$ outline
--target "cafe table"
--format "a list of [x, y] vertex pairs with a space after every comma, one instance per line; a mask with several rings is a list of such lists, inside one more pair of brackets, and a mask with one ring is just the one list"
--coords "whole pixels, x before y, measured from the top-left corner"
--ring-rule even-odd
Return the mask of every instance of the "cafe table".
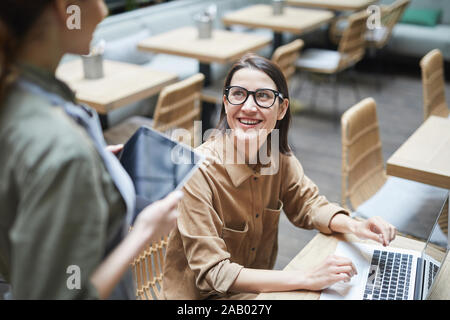
[[243, 55], [248, 52], [255, 52], [270, 44], [271, 39], [264, 36], [245, 33], [232, 32], [227, 30], [213, 29], [211, 38], [203, 39], [198, 38], [198, 28], [191, 26], [186, 26], [152, 36], [141, 41], [138, 45], [138, 49], [150, 52], [176, 55], [195, 59], [199, 61], [199, 71], [205, 75], [205, 86], [211, 85], [211, 63], [217, 63], [222, 64], [231, 63], [237, 60]]
[[240, 25], [251, 28], [263, 28], [272, 30], [274, 34], [273, 39], [273, 50], [282, 45], [283, 41], [282, 36], [284, 32], [300, 35], [313, 30], [321, 26], [330, 22], [334, 18], [334, 13], [330, 11], [313, 9], [300, 8], [284, 7], [282, 14], [276, 15], [273, 14], [273, 7], [270, 5], [259, 4], [251, 6], [226, 14], [222, 19], [225, 26]]
[[[386, 174], [423, 183], [450, 190], [450, 119], [436, 116], [429, 116], [422, 124], [400, 147], [387, 161], [386, 170]], [[450, 206], [447, 201], [447, 214], [443, 216], [439, 222], [442, 228], [448, 228], [448, 219], [450, 215]]]
[[[320, 264], [328, 256], [334, 253], [339, 241], [355, 242], [359, 242], [371, 244], [377, 244], [370, 240], [361, 240], [355, 236], [350, 234], [336, 234], [326, 235], [322, 233], [318, 233], [290, 262], [283, 270], [297, 270], [300, 272], [312, 269]], [[437, 282], [430, 293], [429, 299], [450, 299], [450, 286], [448, 286], [450, 278], [450, 255], [447, 255], [445, 262], [443, 264], [436, 280]], [[263, 293], [259, 294], [255, 299], [262, 300], [319, 300], [321, 292], [319, 291], [300, 290], [296, 291]], [[421, 251], [424, 247], [425, 243], [421, 241], [400, 236], [397, 236], [389, 245], [393, 247]]]
[[335, 11], [357, 11], [365, 9], [369, 6], [377, 2], [379, 0], [286, 0], [286, 5], [296, 6], [316, 8], [325, 9]]
[[387, 174], [447, 189], [450, 189], [450, 119], [434, 116], [430, 116], [400, 147], [388, 160], [386, 168]]
[[83, 71], [83, 67], [81, 58], [62, 64], [57, 68], [56, 77], [63, 81], [75, 92], [77, 100], [90, 106], [98, 112], [103, 129], [108, 128], [108, 113], [111, 111], [141, 100], [157, 94], [166, 86], [177, 80], [177, 75], [173, 73], [157, 71], [137, 65], [109, 60], [103, 60], [104, 77], [97, 79], [85, 79]]

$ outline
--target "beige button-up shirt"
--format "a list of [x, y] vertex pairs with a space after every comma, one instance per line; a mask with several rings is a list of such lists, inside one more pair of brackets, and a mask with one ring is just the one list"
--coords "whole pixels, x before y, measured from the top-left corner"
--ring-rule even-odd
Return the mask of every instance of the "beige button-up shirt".
[[328, 202], [326, 198], [320, 195], [317, 187], [305, 174], [296, 156], [279, 154], [278, 170], [270, 175], [262, 175], [261, 167], [254, 169], [249, 165], [227, 163], [225, 150], [231, 139], [226, 135], [202, 144], [197, 150], [208, 158], [192, 177], [184, 188], [185, 195], [179, 206], [180, 214], [177, 225], [170, 235], [164, 268], [163, 291], [167, 299], [197, 299], [226, 297], [230, 288], [242, 268], [272, 269], [276, 260], [278, 244], [278, 227], [280, 214], [283, 210], [290, 221], [296, 226], [308, 229], [316, 228], [324, 233], [330, 233], [329, 224], [333, 216], [339, 212], [349, 213], [339, 206]]

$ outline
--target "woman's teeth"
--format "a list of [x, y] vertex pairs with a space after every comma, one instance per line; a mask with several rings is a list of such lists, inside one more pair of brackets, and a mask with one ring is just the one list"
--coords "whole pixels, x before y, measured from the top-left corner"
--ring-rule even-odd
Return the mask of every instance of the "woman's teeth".
[[239, 122], [243, 123], [241, 124], [249, 125], [253, 125], [257, 124], [261, 122], [261, 120], [257, 120], [243, 119], [239, 119]]

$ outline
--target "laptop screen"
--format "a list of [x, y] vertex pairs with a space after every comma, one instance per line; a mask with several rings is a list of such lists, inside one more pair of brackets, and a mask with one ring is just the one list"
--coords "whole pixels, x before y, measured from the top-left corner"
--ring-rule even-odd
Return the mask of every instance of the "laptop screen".
[[436, 282], [437, 277], [438, 279], [440, 267], [444, 262], [448, 253], [449, 246], [448, 223], [448, 208], [443, 204], [426, 244], [422, 253], [422, 258], [424, 258], [428, 266], [424, 271], [429, 274], [424, 274], [424, 297], [427, 297], [432, 290], [433, 286]]
[[173, 191], [182, 188], [203, 160], [203, 156], [197, 153], [189, 146], [172, 140], [160, 133], [152, 129], [143, 126], [137, 130], [124, 146], [123, 150], [119, 158], [124, 168], [130, 176], [135, 187], [136, 195], [136, 210], [133, 218], [133, 222], [138, 214], [147, 206], [152, 203], [163, 198]]

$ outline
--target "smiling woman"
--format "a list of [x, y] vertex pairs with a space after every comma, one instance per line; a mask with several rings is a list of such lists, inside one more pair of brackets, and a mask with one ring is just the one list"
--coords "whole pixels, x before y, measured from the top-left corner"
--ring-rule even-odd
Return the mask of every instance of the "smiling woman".
[[[324, 233], [346, 232], [380, 241], [379, 233], [389, 242], [396, 236], [392, 226], [382, 220], [374, 219], [364, 222], [355, 221], [348, 216], [349, 212], [320, 195], [317, 187], [304, 173], [302, 166], [290, 150], [287, 138], [290, 118], [289, 95], [285, 79], [280, 69], [269, 60], [255, 55], [246, 55], [232, 67], [225, 82], [221, 120], [219, 127], [222, 131], [197, 148], [210, 160], [195, 173], [184, 189], [185, 196], [179, 206], [180, 214], [176, 227], [170, 235], [164, 268], [163, 288], [165, 296], [170, 299], [239, 298], [252, 298], [257, 292], [297, 290], [301, 289], [320, 290], [342, 280], [347, 281], [357, 272], [353, 263], [345, 258], [330, 256], [314, 269], [298, 271], [272, 271], [277, 254], [278, 224], [282, 210], [294, 225], [308, 229], [315, 228]], [[276, 171], [263, 171], [265, 165], [259, 161], [253, 164], [250, 160], [255, 158], [251, 151], [255, 152], [270, 140], [279, 139], [276, 150], [270, 149], [270, 161], [279, 163]], [[236, 151], [246, 154], [246, 163], [229, 162], [224, 156], [227, 150], [239, 148], [241, 140], [246, 149]], [[247, 148], [248, 144], [256, 144], [258, 148]]]

